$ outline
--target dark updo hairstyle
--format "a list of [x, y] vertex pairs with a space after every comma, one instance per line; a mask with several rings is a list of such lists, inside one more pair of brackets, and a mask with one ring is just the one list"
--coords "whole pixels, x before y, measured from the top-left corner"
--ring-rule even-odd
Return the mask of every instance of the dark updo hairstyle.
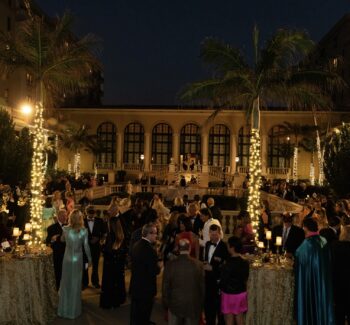
[[212, 214], [210, 209], [206, 208], [202, 208], [201, 210], [200, 208], [200, 214], [202, 214], [209, 217], [209, 220], [212, 216]]
[[242, 244], [241, 239], [235, 236], [231, 236], [228, 240], [228, 246], [232, 248], [234, 248], [236, 253], [240, 253], [242, 250]]
[[178, 228], [180, 228], [180, 224], [183, 224], [186, 232], [191, 231], [192, 231], [193, 228], [191, 220], [187, 215], [182, 213], [182, 214], [179, 215], [177, 220], [178, 226]]
[[307, 228], [309, 231], [313, 232], [317, 232], [318, 230], [318, 226], [317, 221], [313, 218], [305, 218], [303, 221], [303, 227]]

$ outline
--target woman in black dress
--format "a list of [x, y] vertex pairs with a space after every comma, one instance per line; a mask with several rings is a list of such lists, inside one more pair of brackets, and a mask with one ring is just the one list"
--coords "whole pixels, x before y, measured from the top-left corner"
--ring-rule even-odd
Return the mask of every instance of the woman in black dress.
[[125, 279], [125, 268], [127, 249], [124, 238], [124, 232], [120, 220], [116, 217], [112, 217], [109, 221], [109, 231], [103, 253], [104, 253], [104, 261], [103, 268], [102, 285], [100, 299], [100, 308], [114, 308], [118, 307], [125, 302], [126, 298]]
[[350, 272], [350, 225], [342, 226], [339, 241], [335, 240], [332, 242], [333, 272], [334, 300], [335, 304], [335, 308], [336, 324], [345, 324], [346, 317], [349, 325], [350, 315], [350, 294], [349, 296], [350, 288], [349, 276]]

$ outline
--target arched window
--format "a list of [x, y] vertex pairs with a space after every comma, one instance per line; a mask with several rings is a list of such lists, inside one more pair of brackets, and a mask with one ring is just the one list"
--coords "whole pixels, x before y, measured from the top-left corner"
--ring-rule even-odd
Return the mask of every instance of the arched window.
[[169, 124], [161, 123], [156, 125], [153, 129], [152, 134], [152, 164], [168, 164], [172, 155], [172, 130]]
[[246, 167], [249, 166], [249, 160], [250, 140], [250, 128], [247, 126], [245, 126], [240, 128], [238, 135], [238, 153], [239, 161], [237, 162], [238, 166], [242, 166]]
[[268, 167], [279, 167], [290, 168], [290, 160], [293, 154], [293, 147], [290, 142], [289, 137], [281, 136], [284, 132], [284, 128], [281, 126], [274, 126], [269, 130], [268, 137]]
[[101, 123], [97, 129], [97, 140], [102, 150], [98, 153], [97, 157], [97, 161], [102, 164], [107, 163], [115, 163], [116, 137], [116, 128], [114, 124], [110, 122]]
[[197, 125], [190, 123], [191, 124], [187, 124], [181, 129], [180, 140], [180, 154], [181, 156], [182, 154], [184, 158], [187, 154], [189, 154], [193, 157], [195, 155], [196, 159], [200, 159], [201, 145], [201, 140], [199, 131], [199, 127]]
[[230, 131], [225, 125], [221, 124], [217, 124], [210, 129], [209, 136], [209, 165], [224, 167], [229, 166], [230, 152]]
[[138, 123], [131, 123], [127, 125], [124, 131], [124, 163], [139, 163], [140, 161], [141, 154], [144, 154], [144, 129], [142, 125]]

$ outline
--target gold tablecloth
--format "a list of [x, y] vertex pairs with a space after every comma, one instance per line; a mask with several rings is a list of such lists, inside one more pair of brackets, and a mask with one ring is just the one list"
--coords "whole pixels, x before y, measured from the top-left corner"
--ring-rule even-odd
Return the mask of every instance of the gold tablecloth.
[[23, 325], [28, 324], [51, 324], [56, 315], [58, 299], [58, 296], [55, 287], [55, 280], [52, 255], [50, 251], [49, 254], [35, 257], [28, 257], [21, 259], [13, 258], [9, 256], [0, 257], [0, 324], [19, 324]]
[[282, 267], [271, 265], [265, 265], [261, 267], [251, 267], [248, 283], [248, 311], [246, 317], [246, 324], [253, 325], [289, 325], [293, 324], [294, 282], [294, 276], [292, 267], [280, 268]]

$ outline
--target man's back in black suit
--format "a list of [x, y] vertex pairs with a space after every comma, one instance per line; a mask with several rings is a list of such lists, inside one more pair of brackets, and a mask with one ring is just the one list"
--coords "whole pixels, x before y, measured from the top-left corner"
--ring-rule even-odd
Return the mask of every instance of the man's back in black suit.
[[[288, 234], [287, 238], [285, 242], [284, 249], [287, 253], [294, 254], [297, 249], [301, 244], [305, 238], [305, 234], [302, 228], [299, 227], [294, 225], [291, 225]], [[272, 243], [274, 244], [276, 240], [277, 235], [278, 236], [282, 237], [283, 235], [283, 225], [276, 225], [272, 230]], [[276, 246], [275, 248], [273, 244], [273, 251], [276, 251]]]
[[61, 241], [62, 229], [62, 225], [58, 222], [51, 225], [47, 228], [47, 233], [46, 244], [50, 246], [52, 248], [53, 252], [53, 258], [55, 274], [56, 282], [56, 287], [58, 291], [60, 283], [62, 272], [62, 265], [64, 256], [65, 248], [65, 243]]
[[156, 277], [160, 271], [160, 267], [158, 263], [157, 253], [152, 246], [156, 241], [157, 235], [157, 227], [153, 224], [147, 224], [142, 229], [142, 239], [135, 243], [131, 251], [131, 272], [132, 270], [130, 285], [131, 300], [130, 319], [130, 325], [149, 325], [153, 304], [154, 296], [156, 295], [157, 289]]

